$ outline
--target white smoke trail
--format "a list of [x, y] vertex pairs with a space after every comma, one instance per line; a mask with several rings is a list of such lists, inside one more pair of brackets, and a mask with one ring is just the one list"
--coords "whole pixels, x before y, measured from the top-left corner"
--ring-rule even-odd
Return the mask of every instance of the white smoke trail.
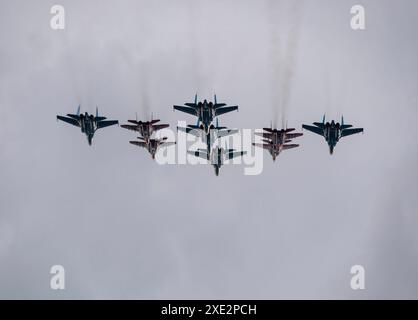
[[288, 115], [288, 106], [292, 85], [292, 81], [295, 69], [297, 48], [298, 48], [302, 1], [283, 1], [271, 0], [269, 6], [271, 34], [272, 56], [273, 88], [273, 125], [277, 128], [279, 121], [285, 128]]
[[148, 120], [151, 116], [150, 96], [149, 89], [149, 73], [145, 59], [141, 59], [138, 64], [139, 79], [140, 93], [140, 111], [141, 117], [142, 117], [146, 120]]
[[199, 93], [199, 91], [202, 87], [203, 79], [204, 75], [201, 64], [202, 64], [201, 57], [199, 49], [198, 32], [197, 27], [198, 29], [198, 22], [199, 22], [197, 9], [195, 1], [188, 2], [189, 21], [190, 25], [188, 29], [190, 32], [189, 37], [190, 41], [191, 55], [190, 65], [192, 70], [191, 73], [193, 76], [194, 93]]

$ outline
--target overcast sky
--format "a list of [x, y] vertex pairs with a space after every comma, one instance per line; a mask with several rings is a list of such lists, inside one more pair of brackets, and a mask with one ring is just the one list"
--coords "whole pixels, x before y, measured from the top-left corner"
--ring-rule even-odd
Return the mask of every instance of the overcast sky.
[[[68, 1], [0, 1], [0, 298], [104, 299], [199, 298], [310, 298], [418, 298], [418, 169], [418, 123], [418, 47], [417, 43], [418, 7], [417, 1], [371, 0], [354, 1], [304, 0], [291, 7], [283, 1], [166, 1]], [[56, 121], [56, 115], [74, 112], [80, 103], [83, 111], [93, 112], [97, 104], [102, 115], [124, 122], [136, 116], [149, 117], [151, 112], [174, 128], [181, 119], [194, 124], [195, 118], [172, 110], [172, 105], [191, 101], [196, 92], [204, 99], [216, 92], [220, 101], [239, 105], [239, 111], [222, 116], [220, 124], [237, 128], [258, 128], [269, 125], [278, 112], [286, 114], [289, 125], [301, 131], [301, 125], [321, 120], [323, 114], [338, 121], [343, 113], [346, 122], [365, 129], [365, 133], [341, 139], [331, 157], [324, 139], [307, 131], [297, 140], [301, 147], [283, 152], [274, 163], [265, 153], [263, 174], [246, 177], [243, 166], [225, 165], [217, 178], [210, 166], [157, 165], [146, 152], [129, 144], [136, 134], [115, 126], [97, 131], [91, 148], [78, 128]], [[287, 76], [288, 103], [278, 111], [280, 61], [275, 58], [287, 50], [291, 46], [290, 72]], [[353, 31], [350, 27], [350, 7], [358, 3], [366, 8], [366, 31]], [[50, 267], [56, 264], [65, 266], [66, 291], [50, 290]], [[350, 268], [357, 263], [366, 269], [366, 290], [350, 289]], [[65, 7], [66, 30], [50, 29], [50, 7], [58, 3]], [[286, 33], [294, 40], [283, 40]]]

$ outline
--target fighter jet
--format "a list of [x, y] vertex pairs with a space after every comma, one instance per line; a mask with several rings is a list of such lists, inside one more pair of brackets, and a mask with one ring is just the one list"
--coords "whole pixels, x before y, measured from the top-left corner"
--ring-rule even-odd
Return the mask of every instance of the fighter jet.
[[169, 142], [165, 141], [169, 138], [165, 137], [164, 137], [160, 139], [150, 139], [147, 141], [142, 137], [138, 137], [139, 140], [144, 140], [142, 141], [130, 141], [130, 143], [136, 145], [140, 147], [146, 148], [151, 155], [152, 159], [155, 159], [155, 156], [161, 145], [162, 146], [167, 147], [176, 144], [176, 142]]
[[205, 99], [202, 103], [197, 101], [197, 95], [196, 93], [194, 103], [185, 103], [185, 106], [173, 105], [174, 110], [181, 111], [195, 116], [198, 118], [196, 126], [188, 126], [191, 128], [204, 130], [205, 134], [209, 133], [210, 129], [214, 128], [213, 122], [214, 118], [223, 114], [233, 111], [238, 110], [238, 106], [228, 106], [224, 103], [218, 103], [216, 95], [214, 95], [214, 102], [209, 102]]
[[325, 114], [321, 122], [313, 122], [314, 126], [308, 125], [302, 125], [302, 128], [308, 130], [324, 137], [329, 147], [330, 154], [333, 154], [333, 150], [340, 138], [348, 136], [354, 134], [359, 133], [364, 131], [363, 128], [352, 128], [352, 125], [344, 124], [344, 117], [341, 118], [341, 124], [333, 120], [325, 123]]
[[217, 147], [208, 155], [205, 149], [199, 149], [196, 151], [186, 151], [192, 155], [207, 160], [209, 159], [211, 165], [213, 165], [215, 171], [215, 175], [218, 176], [220, 168], [224, 164], [225, 160], [229, 160], [246, 154], [246, 151], [235, 151], [235, 149], [225, 149], [221, 147]]
[[211, 128], [208, 133], [201, 129], [194, 126], [187, 126], [186, 128], [182, 127], [177, 127], [177, 130], [190, 134], [196, 137], [201, 138], [207, 147], [206, 153], [209, 157], [213, 144], [216, 140], [216, 139], [224, 137], [238, 133], [240, 131], [237, 129], [229, 129], [226, 127], [219, 126], [219, 120], [217, 117], [216, 121], [216, 125]]
[[152, 120], [151, 118], [151, 121], [147, 121], [129, 120], [127, 121], [134, 124], [133, 125], [127, 124], [121, 125], [121, 127], [130, 130], [137, 131], [143, 137], [145, 141], [149, 141], [153, 133], [159, 130], [169, 127], [169, 124], [156, 124], [161, 120], [159, 119]]
[[105, 127], [114, 125], [120, 123], [116, 120], [106, 120], [106, 117], [98, 116], [98, 108], [96, 108], [96, 116], [89, 114], [86, 111], [84, 114], [80, 114], [80, 107], [79, 105], [76, 114], [67, 114], [67, 117], [63, 116], [57, 115], [57, 119], [68, 123], [81, 128], [81, 132], [85, 134], [87, 138], [89, 145], [91, 145], [93, 137], [96, 131], [97, 130]]
[[256, 132], [255, 134], [264, 138], [262, 139], [263, 143], [253, 143], [253, 146], [259, 147], [267, 150], [271, 155], [274, 161], [276, 161], [276, 157], [284, 150], [295, 148], [299, 146], [298, 144], [286, 144], [293, 140], [290, 140], [299, 137], [303, 135], [303, 133], [288, 133], [295, 130], [295, 128], [288, 128], [279, 130], [277, 129], [273, 129], [273, 125], [269, 128], [263, 128], [264, 132]]

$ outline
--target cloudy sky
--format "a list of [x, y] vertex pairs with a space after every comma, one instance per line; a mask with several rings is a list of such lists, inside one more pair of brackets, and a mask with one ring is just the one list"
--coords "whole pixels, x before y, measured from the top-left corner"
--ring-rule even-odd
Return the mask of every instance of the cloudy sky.
[[[418, 46], [416, 40], [418, 5], [416, 1], [373, 0], [351, 1], [312, 0], [298, 1], [212, 1], [202, 0], [114, 1], [72, 0], [12, 1], [0, 0], [0, 298], [105, 299], [200, 298], [311, 299], [418, 298], [418, 211], [417, 189], [418, 131]], [[290, 126], [300, 129], [302, 124], [320, 120], [323, 114], [338, 120], [343, 113], [346, 122], [365, 129], [365, 133], [342, 139], [331, 157], [323, 138], [307, 132], [298, 141], [301, 147], [284, 152], [275, 163], [265, 153], [263, 173], [247, 177], [243, 165], [224, 165], [218, 178], [208, 165], [157, 165], [146, 152], [128, 144], [136, 134], [115, 126], [97, 132], [91, 148], [79, 130], [56, 120], [56, 115], [74, 112], [80, 103], [83, 111], [93, 112], [97, 104], [102, 115], [124, 122], [136, 115], [150, 118], [150, 113], [175, 127], [179, 120], [195, 123], [193, 117], [172, 111], [172, 105], [191, 101], [196, 92], [204, 99], [216, 92], [220, 101], [239, 105], [240, 111], [221, 117], [221, 124], [237, 128], [260, 128], [285, 117]], [[366, 9], [366, 30], [356, 32], [350, 28], [350, 7], [361, 3]], [[359, 263], [366, 269], [366, 290], [350, 289], [350, 267]], [[50, 290], [51, 265], [63, 265], [66, 272], [66, 290]], [[65, 30], [50, 29], [50, 7], [58, 3], [65, 7]]]

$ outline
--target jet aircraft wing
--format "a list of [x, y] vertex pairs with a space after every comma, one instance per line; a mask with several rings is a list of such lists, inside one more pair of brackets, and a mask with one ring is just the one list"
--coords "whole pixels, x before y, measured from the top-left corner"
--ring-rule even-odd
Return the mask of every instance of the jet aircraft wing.
[[157, 125], [153, 125], [152, 127], [153, 127], [155, 131], [160, 130], [166, 128], [170, 127], [169, 126], [169, 124], [161, 124]]
[[80, 127], [79, 122], [75, 119], [62, 116], [59, 116], [58, 114], [57, 119], [68, 123], [75, 126]]
[[142, 147], [146, 148], [147, 145], [146, 142], [140, 141], [130, 141], [128, 142], [134, 145], [137, 145], [138, 147]]
[[343, 137], [358, 133], [363, 132], [363, 128], [354, 128], [352, 129], [346, 129], [342, 130], [341, 135], [341, 137]]
[[171, 146], [176, 144], [176, 142], [166, 142], [164, 141], [159, 144], [165, 147]]
[[192, 151], [188, 150], [187, 153], [196, 157], [199, 157], [203, 159], [208, 160], [208, 154], [204, 151], [203, 150], [197, 151]]
[[238, 106], [230, 106], [228, 107], [222, 107], [215, 109], [215, 116], [217, 116], [230, 112], [237, 110], [238, 110]]
[[197, 116], [197, 114], [196, 109], [190, 107], [180, 106], [175, 105], [172, 107], [176, 110], [187, 113], [192, 115]]
[[289, 133], [291, 134], [286, 134], [286, 139], [293, 139], [295, 138], [303, 135], [303, 133]]
[[97, 122], [97, 127], [98, 129], [103, 128], [105, 127], [114, 125], [119, 123], [118, 120], [108, 120], [104, 121], [101, 121]]
[[121, 127], [129, 130], [138, 131], [138, 126], [134, 125], [121, 125]]
[[[222, 130], [217, 130], [216, 133], [216, 134], [218, 138], [225, 137], [231, 135], [233, 135], [239, 132], [239, 130], [237, 129], [224, 129]], [[216, 130], [217, 129], [210, 129], [212, 130]]]
[[181, 127], [177, 127], [177, 130], [184, 132], [188, 134], [190, 134], [196, 137], [201, 138], [202, 136], [202, 131], [196, 128], [192, 128], [188, 127], [187, 128]]
[[306, 125], [302, 125], [302, 128], [317, 134], [323, 136], [324, 132], [323, 134], [323, 130], [324, 129], [320, 128], [314, 126]]
[[228, 153], [227, 154], [227, 158], [230, 159], [231, 159], [245, 155], [248, 152], [244, 151], [232, 151]]

